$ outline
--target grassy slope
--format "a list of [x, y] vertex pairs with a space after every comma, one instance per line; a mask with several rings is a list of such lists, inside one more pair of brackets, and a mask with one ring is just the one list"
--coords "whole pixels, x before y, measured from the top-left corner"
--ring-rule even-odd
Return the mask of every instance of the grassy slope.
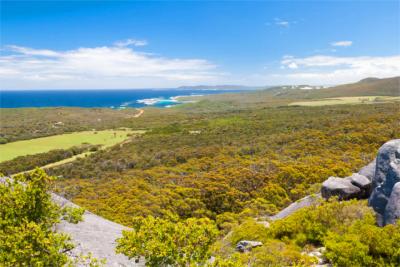
[[332, 105], [355, 104], [374, 104], [390, 102], [396, 101], [400, 101], [400, 97], [382, 96], [359, 96], [355, 97], [347, 97], [327, 98], [308, 101], [293, 102], [288, 105], [295, 106], [320, 106]]
[[105, 130], [96, 132], [88, 131], [64, 134], [27, 140], [8, 143], [0, 146], [0, 162], [12, 159], [19, 156], [29, 155], [46, 152], [55, 149], [65, 149], [85, 143], [94, 144], [98, 144], [106, 146], [110, 146], [123, 141], [131, 131], [117, 130]]

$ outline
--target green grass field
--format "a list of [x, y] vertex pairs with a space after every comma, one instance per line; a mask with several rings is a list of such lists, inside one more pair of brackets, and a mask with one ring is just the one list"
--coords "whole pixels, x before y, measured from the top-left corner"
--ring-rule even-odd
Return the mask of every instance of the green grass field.
[[46, 152], [55, 149], [67, 149], [74, 146], [78, 146], [83, 143], [87, 143], [97, 145], [101, 145], [104, 147], [112, 146], [125, 140], [129, 134], [135, 133], [138, 131], [124, 130], [104, 130], [102, 131], [87, 131], [64, 134], [28, 140], [13, 142], [1, 145], [0, 146], [0, 162], [13, 159], [19, 156], [30, 155]]
[[291, 106], [319, 106], [329, 105], [352, 104], [366, 104], [383, 103], [396, 101], [400, 101], [400, 97], [382, 96], [358, 96], [356, 97], [345, 97], [331, 98], [327, 98], [311, 101], [294, 102], [289, 104]]

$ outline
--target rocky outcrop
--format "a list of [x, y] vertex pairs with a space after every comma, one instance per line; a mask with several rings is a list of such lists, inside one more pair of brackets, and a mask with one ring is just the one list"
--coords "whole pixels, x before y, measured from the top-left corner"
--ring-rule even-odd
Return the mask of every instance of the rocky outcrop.
[[257, 241], [253, 241], [243, 240], [241, 242], [240, 240], [236, 246], [236, 250], [243, 253], [243, 252], [247, 252], [252, 250], [250, 249], [257, 247], [262, 246], [262, 242]]
[[321, 195], [326, 199], [328, 199], [333, 196], [337, 196], [340, 200], [346, 200], [354, 198], [360, 198], [361, 194], [361, 189], [353, 184], [349, 178], [330, 177], [324, 182], [323, 182], [321, 190]]
[[399, 198], [399, 186], [394, 187], [400, 180], [400, 139], [392, 140], [386, 143], [379, 149], [376, 161], [375, 173], [372, 182], [373, 191], [369, 199], [369, 204], [377, 213], [377, 218], [378, 224], [382, 226], [391, 223], [395, 222], [398, 217], [400, 207]]
[[333, 196], [338, 196], [340, 200], [345, 200], [354, 198], [361, 199], [369, 199], [369, 205], [374, 209], [377, 214], [377, 223], [382, 226], [388, 224], [395, 223], [400, 216], [400, 139], [395, 139], [384, 144], [379, 150], [376, 159], [366, 166], [361, 169], [358, 173], [354, 173], [350, 176], [345, 178], [330, 177], [322, 184], [321, 193], [322, 197], [327, 199]]
[[369, 197], [372, 189], [372, 184], [371, 180], [366, 176], [359, 173], [353, 173], [352, 175], [344, 178], [334, 177], [330, 177], [322, 184], [321, 193], [323, 198], [328, 199], [333, 196], [338, 196], [339, 200], [346, 200], [354, 198], [360, 199], [364, 199]]

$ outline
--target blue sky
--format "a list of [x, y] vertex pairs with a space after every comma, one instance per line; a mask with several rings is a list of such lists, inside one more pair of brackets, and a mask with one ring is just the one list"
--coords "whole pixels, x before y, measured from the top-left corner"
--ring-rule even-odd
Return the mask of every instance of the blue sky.
[[67, 2], [57, 1], [1, 1], [1, 37], [0, 76], [1, 88], [16, 89], [47, 88], [126, 88], [169, 87], [200, 84], [236, 84], [259, 85], [286, 84], [333, 84], [356, 81], [367, 76], [386, 77], [400, 75], [400, 56], [399, 1], [188, 1], [142, 1], [71, 1]]

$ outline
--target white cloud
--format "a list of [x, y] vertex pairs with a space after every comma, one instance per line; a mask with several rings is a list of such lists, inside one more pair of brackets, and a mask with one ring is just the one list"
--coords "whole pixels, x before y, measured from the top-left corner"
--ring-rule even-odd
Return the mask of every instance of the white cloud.
[[133, 39], [121, 45], [85, 48], [63, 51], [43, 50], [11, 45], [5, 47], [6, 53], [0, 56], [0, 83], [3, 88], [27, 88], [126, 88], [149, 87], [165, 87], [214, 81], [223, 74], [216, 72], [216, 66], [205, 59], [191, 59], [169, 58], [139, 52], [126, 45], [134, 45]]
[[123, 40], [115, 42], [114, 45], [119, 47], [134, 46], [146, 46], [148, 44], [146, 40], [145, 40], [128, 39], [124, 40]]
[[348, 47], [352, 45], [354, 43], [351, 41], [339, 41], [331, 43], [332, 46], [341, 47]]
[[[292, 70], [285, 73], [281, 73], [272, 75], [276, 81], [280, 79], [296, 83], [325, 84], [336, 84], [356, 81], [368, 77], [376, 77], [380, 78], [398, 76], [400, 75], [400, 55], [377, 57], [366, 56], [354, 57], [340, 57], [320, 55], [316, 56], [300, 58], [287, 56], [282, 59], [281, 66], [286, 67]], [[296, 69], [292, 67], [296, 65]]]
[[279, 26], [285, 27], [289, 27], [290, 23], [287, 21], [276, 21], [275, 24]]
[[59, 54], [58, 52], [50, 50], [43, 50], [33, 49], [25, 47], [18, 46], [14, 45], [9, 45], [5, 47], [10, 51], [26, 55], [37, 56], [46, 56], [50, 57], [54, 56], [58, 56]]
[[291, 21], [285, 20], [278, 18], [273, 18], [275, 19], [271, 22], [266, 22], [265, 25], [268, 26], [275, 25], [283, 28], [287, 28], [290, 27], [291, 23], [292, 24], [298, 23], [295, 21]]

